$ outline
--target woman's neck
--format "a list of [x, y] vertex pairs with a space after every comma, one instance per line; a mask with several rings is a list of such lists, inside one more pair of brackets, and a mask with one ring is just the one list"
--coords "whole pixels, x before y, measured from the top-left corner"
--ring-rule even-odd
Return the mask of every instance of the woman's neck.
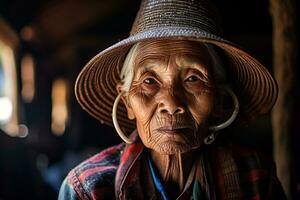
[[[174, 191], [178, 191], [176, 193], [182, 192], [184, 188], [186, 182], [193, 165], [195, 156], [195, 151], [190, 151], [186, 153], [181, 154], [163, 155], [153, 150], [151, 150], [151, 157], [154, 164], [163, 180], [162, 181], [165, 187], [166, 191], [170, 194], [174, 193]], [[167, 191], [172, 191], [171, 193]]]

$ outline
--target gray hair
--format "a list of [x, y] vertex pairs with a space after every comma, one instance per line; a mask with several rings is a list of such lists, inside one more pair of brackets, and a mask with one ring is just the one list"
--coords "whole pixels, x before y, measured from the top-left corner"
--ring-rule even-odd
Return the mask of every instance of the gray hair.
[[[131, 86], [133, 80], [134, 74], [134, 62], [136, 58], [137, 54], [137, 50], [139, 45], [139, 43], [137, 43], [132, 46], [127, 55], [124, 62], [120, 75], [121, 80], [123, 84], [122, 86], [122, 90], [125, 91], [125, 95], [127, 95]], [[220, 57], [217, 53], [213, 45], [204, 43], [202, 44], [207, 48], [208, 52], [211, 57], [212, 64], [214, 76], [216, 82], [218, 86], [224, 85], [226, 82], [226, 72]]]
[[137, 48], [139, 43], [137, 43], [132, 46], [127, 55], [123, 64], [123, 66], [120, 75], [121, 80], [123, 84], [122, 86], [122, 90], [126, 92], [125, 96], [128, 92], [132, 83], [134, 74], [134, 62], [136, 58], [137, 52]]

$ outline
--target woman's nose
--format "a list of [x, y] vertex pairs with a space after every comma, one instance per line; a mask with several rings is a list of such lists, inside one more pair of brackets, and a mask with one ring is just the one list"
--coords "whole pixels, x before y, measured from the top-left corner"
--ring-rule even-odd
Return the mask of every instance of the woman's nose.
[[178, 114], [183, 114], [185, 111], [185, 109], [183, 101], [182, 91], [177, 91], [173, 89], [166, 89], [165, 92], [164, 92], [161, 94], [158, 106], [158, 111], [161, 113], [166, 113], [171, 115]]

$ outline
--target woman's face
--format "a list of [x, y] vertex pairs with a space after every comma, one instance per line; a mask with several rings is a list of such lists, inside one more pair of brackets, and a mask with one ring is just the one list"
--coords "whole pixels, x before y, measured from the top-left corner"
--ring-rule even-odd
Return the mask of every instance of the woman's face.
[[145, 146], [158, 152], [164, 154], [168, 154], [183, 153], [193, 149], [197, 148], [201, 145], [204, 138], [208, 133], [208, 125], [207, 121], [214, 105], [215, 90], [210, 63], [210, 57], [205, 47], [199, 45], [192, 42], [182, 41], [158, 41], [154, 42], [144, 42], [139, 44], [138, 49], [138, 53], [135, 62], [133, 83], [130, 88], [126, 105], [131, 118], [135, 118], [139, 135]]

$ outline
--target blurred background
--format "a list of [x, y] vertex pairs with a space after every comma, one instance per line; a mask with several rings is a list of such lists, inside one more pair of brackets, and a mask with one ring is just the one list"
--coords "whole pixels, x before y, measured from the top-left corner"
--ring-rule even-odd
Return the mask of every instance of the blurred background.
[[[95, 120], [81, 109], [75, 98], [73, 88], [76, 77], [84, 65], [96, 54], [107, 47], [128, 36], [129, 32], [140, 2], [135, 0], [26, 0], [0, 0], [0, 167], [0, 199], [56, 199], [61, 182], [71, 168], [90, 156], [109, 146], [121, 142], [113, 129]], [[290, 199], [297, 199], [300, 191], [299, 160], [299, 136], [297, 126], [299, 122], [299, 89], [297, 64], [299, 64], [297, 43], [298, 29], [296, 2], [292, 0], [285, 1], [284, 6], [277, 8], [279, 0], [214, 0], [221, 13], [222, 24], [226, 38], [240, 45], [260, 61], [279, 78], [279, 88], [287, 91], [274, 112], [260, 117], [249, 124], [245, 124], [232, 134], [232, 138], [246, 145], [252, 146], [275, 158], [285, 190]], [[277, 46], [278, 37], [283, 39], [283, 44], [292, 44], [289, 46]], [[287, 63], [287, 68], [279, 63], [280, 55], [283, 55], [282, 61]], [[287, 9], [286, 13], [279, 9]], [[283, 73], [280, 69], [286, 69]], [[286, 85], [281, 83], [291, 83]]]

